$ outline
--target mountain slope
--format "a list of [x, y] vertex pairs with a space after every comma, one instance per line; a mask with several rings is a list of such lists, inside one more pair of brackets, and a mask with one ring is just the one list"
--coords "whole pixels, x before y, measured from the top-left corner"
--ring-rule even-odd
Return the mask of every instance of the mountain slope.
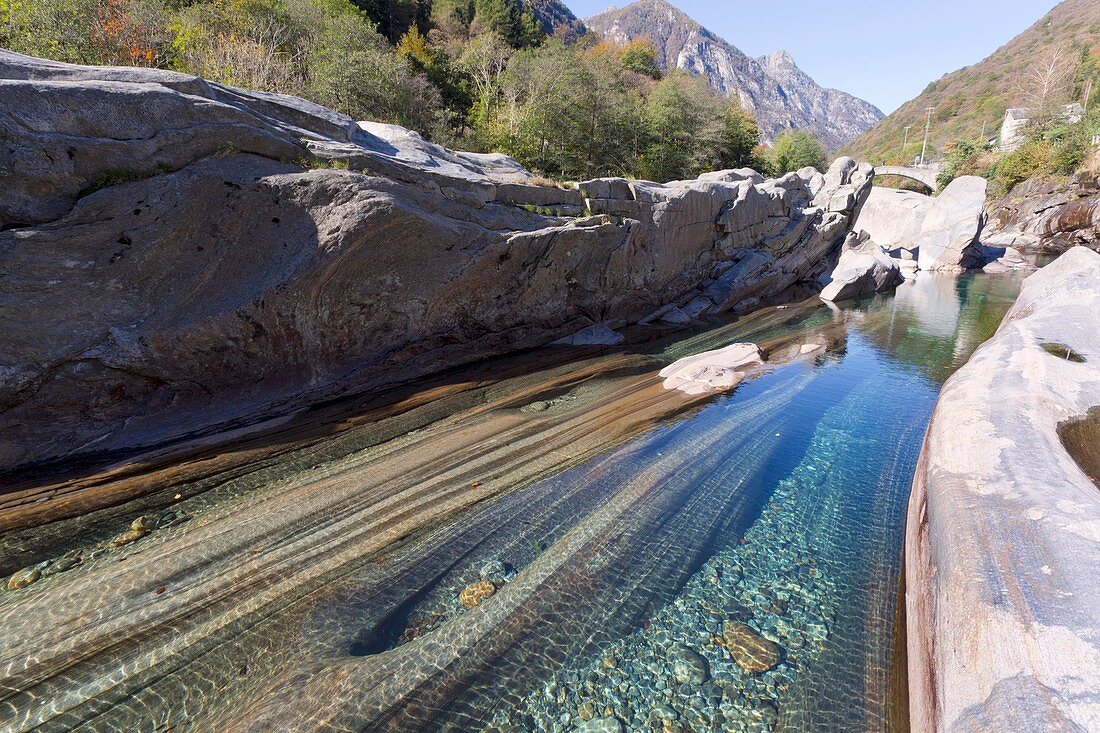
[[641, 0], [621, 9], [614, 8], [586, 20], [586, 28], [619, 43], [641, 38], [649, 39], [657, 48], [659, 65], [663, 68], [679, 68], [706, 77], [714, 88], [740, 100], [742, 106], [753, 111], [766, 137], [770, 138], [787, 129], [802, 129], [813, 133], [831, 150], [837, 150], [883, 118], [882, 113], [873, 105], [840, 91], [823, 88], [796, 66], [790, 55], [781, 51], [769, 57], [752, 58], [703, 27], [684, 13], [663, 0]]
[[561, 0], [522, 0], [523, 4], [531, 9], [545, 32], [551, 35], [558, 34], [568, 37], [575, 37], [584, 34], [585, 26]]
[[[1027, 76], [1050, 61], [1052, 52], [1061, 51], [1063, 65], [1076, 66], [1084, 55], [1090, 57], [1089, 63], [1095, 68], [1100, 54], [1100, 3], [1095, 0], [1065, 0], [1032, 26], [978, 64], [955, 71], [930, 84], [922, 94], [905, 104], [845, 149], [849, 154], [876, 163], [899, 163], [911, 161], [920, 151], [927, 108], [934, 107], [929, 149], [935, 154], [957, 139], [980, 139], [984, 125], [987, 137], [996, 136], [1008, 107], [1028, 106]], [[1074, 95], [1074, 79], [1069, 78], [1058, 101], [1069, 101]], [[903, 150], [904, 126], [912, 126], [908, 146]]]

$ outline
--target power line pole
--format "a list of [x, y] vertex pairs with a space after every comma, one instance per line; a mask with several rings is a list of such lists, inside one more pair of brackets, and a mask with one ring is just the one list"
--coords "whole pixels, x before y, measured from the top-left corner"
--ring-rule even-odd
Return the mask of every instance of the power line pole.
[[932, 116], [935, 109], [933, 106], [926, 108], [927, 115], [926, 126], [920, 161], [921, 166], [925, 165], [925, 160]]
[[903, 153], [907, 145], [908, 141], [909, 133], [911, 126], [904, 126], [904, 132]]
[[1090, 78], [1087, 87], [1085, 94], [1084, 113], [1087, 116], [1092, 93], [1093, 89], [1093, 82]]

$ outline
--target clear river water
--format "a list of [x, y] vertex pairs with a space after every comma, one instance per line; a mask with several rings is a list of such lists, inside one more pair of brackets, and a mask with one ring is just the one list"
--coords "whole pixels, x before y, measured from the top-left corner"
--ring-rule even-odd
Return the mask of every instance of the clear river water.
[[[1017, 276], [921, 274], [893, 294], [838, 308], [813, 300], [609, 353], [535, 353], [459, 371], [389, 396], [349, 399], [258, 430], [97, 469], [32, 480], [0, 496], [0, 572], [39, 563], [44, 577], [20, 590], [0, 591], [0, 730], [183, 731], [884, 731], [905, 730], [904, 655], [898, 609], [904, 515], [915, 463], [940, 386], [996, 328], [1018, 291]], [[741, 341], [761, 344], [770, 365], [730, 393], [695, 397], [663, 389], [657, 371], [675, 359]], [[111, 542], [141, 516], [164, 518], [134, 541]]]

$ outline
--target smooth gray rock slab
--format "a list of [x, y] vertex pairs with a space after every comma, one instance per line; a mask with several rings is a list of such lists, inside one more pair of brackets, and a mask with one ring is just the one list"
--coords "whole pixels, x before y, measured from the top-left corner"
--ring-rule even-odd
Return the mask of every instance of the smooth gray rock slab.
[[855, 225], [855, 229], [867, 232], [874, 241], [886, 249], [904, 248], [908, 249], [916, 247], [920, 238], [924, 220], [932, 206], [934, 198], [920, 193], [875, 186], [871, 191]]
[[923, 270], [957, 270], [976, 265], [982, 259], [978, 240], [984, 221], [984, 211], [987, 183], [986, 179], [975, 176], [964, 176], [954, 180], [933, 199], [932, 205], [922, 223], [920, 237], [917, 243], [919, 268]]
[[864, 232], [852, 232], [847, 238], [837, 266], [830, 276], [830, 281], [822, 291], [820, 297], [825, 300], [835, 302], [863, 297], [890, 290], [902, 282], [904, 278], [898, 265]]
[[[945, 385], [932, 417], [915, 476], [906, 527], [906, 599], [911, 731], [1100, 731], [1100, 491], [1061, 445], [1058, 424], [1083, 417], [1100, 403], [1100, 254], [1078, 246], [1030, 277], [997, 332]], [[1086, 360], [1080, 364], [1044, 350], [1048, 343], [1064, 344]]]

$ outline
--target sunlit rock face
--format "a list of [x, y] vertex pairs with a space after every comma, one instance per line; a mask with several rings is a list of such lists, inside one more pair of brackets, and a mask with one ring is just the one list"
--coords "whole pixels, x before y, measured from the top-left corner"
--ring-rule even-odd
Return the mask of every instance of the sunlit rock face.
[[[611, 328], [636, 322], [671, 304], [688, 318], [748, 307], [829, 270], [870, 185], [871, 169], [841, 158], [814, 197], [798, 175], [766, 182], [753, 172], [722, 172], [702, 179], [663, 185], [621, 181], [591, 182], [579, 190], [532, 186], [530, 174], [508, 158], [449, 152], [399, 128], [362, 123], [296, 98], [233, 89], [188, 76], [155, 70], [75, 67], [0, 51], [0, 131], [5, 138], [0, 197], [0, 270], [19, 274], [0, 282], [4, 339], [0, 346], [0, 469], [155, 444], [280, 415], [345, 392], [399, 382], [483, 357], [546, 344], [601, 322]], [[582, 217], [586, 198], [597, 216]]]
[[1100, 644], [1096, 637], [1100, 592], [1095, 580], [1100, 570], [1100, 495], [1090, 477], [1065, 449], [1058, 428], [1082, 419], [1100, 404], [1100, 255], [1078, 246], [1025, 281], [1021, 294], [996, 333], [944, 387], [929, 428], [910, 501], [906, 540], [906, 567], [909, 679], [913, 730], [1092, 730], [1100, 728], [1100, 702], [1095, 693], [1095, 680], [1100, 677]]
[[1078, 173], [1067, 181], [1030, 179], [1018, 185], [1003, 198], [989, 207], [990, 217], [982, 237], [984, 244], [996, 247], [1012, 247], [1025, 251], [1060, 252], [1079, 244], [1100, 251], [1100, 178], [1094, 173]]

